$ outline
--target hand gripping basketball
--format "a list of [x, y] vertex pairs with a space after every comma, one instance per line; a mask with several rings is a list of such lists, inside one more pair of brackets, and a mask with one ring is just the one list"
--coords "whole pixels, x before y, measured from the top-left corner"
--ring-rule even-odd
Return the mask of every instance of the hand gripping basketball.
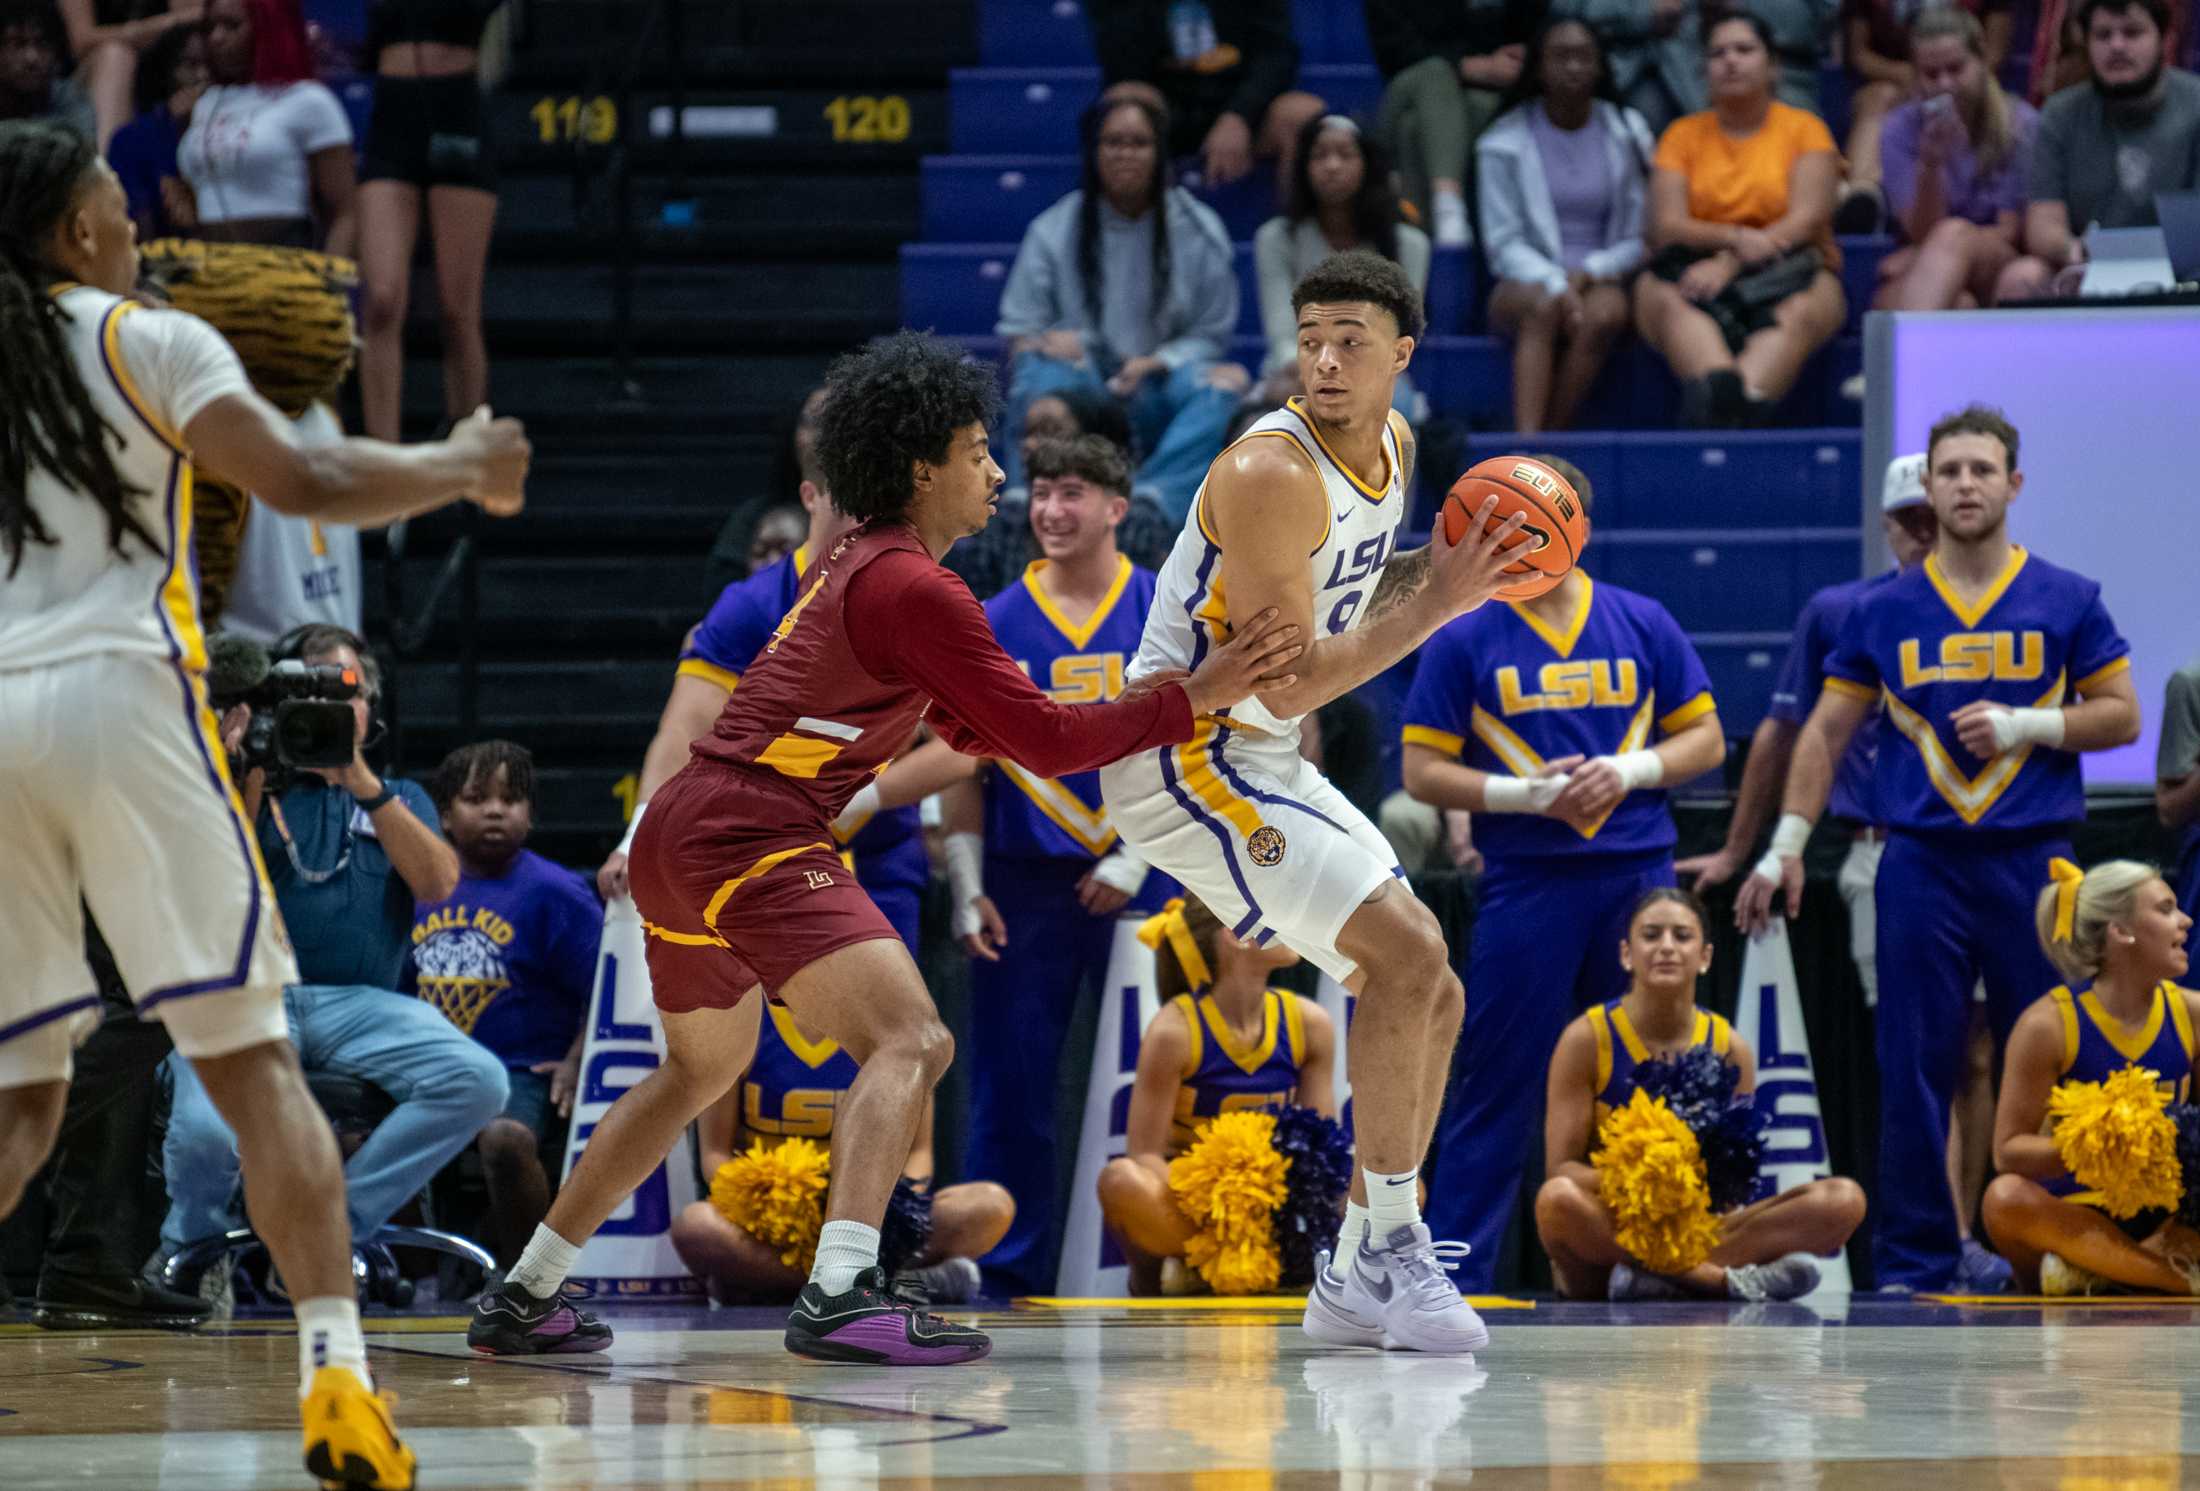
[[1503, 518], [1519, 519], [1499, 545], [1508, 560], [1494, 597], [1509, 601], [1530, 599], [1555, 587], [1575, 567], [1588, 540], [1588, 516], [1571, 484], [1548, 464], [1525, 456], [1501, 456], [1476, 464], [1453, 485], [1442, 506], [1443, 525], [1448, 542], [1455, 545], [1476, 521], [1486, 533]]

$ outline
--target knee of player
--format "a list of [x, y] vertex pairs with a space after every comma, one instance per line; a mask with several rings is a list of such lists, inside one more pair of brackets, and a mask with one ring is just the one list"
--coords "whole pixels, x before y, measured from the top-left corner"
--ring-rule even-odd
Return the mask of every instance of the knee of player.
[[911, 1027], [906, 1043], [930, 1082], [936, 1083], [952, 1065], [955, 1049], [955, 1040], [948, 1028], [933, 1014], [929, 1014]]

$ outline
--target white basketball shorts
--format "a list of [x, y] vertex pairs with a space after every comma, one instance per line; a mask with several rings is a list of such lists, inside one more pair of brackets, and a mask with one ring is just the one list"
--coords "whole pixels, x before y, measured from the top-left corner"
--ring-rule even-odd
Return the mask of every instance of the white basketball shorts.
[[1225, 720], [1203, 720], [1190, 743], [1134, 756], [1102, 768], [1101, 783], [1110, 821], [1134, 850], [1157, 868], [1179, 880], [1240, 938], [1262, 944], [1275, 937], [1342, 982], [1358, 967], [1335, 943], [1348, 919], [1372, 893], [1404, 873], [1380, 831], [1298, 753], [1296, 742], [1234, 726]]
[[86, 957], [82, 902], [88, 904], [141, 1013], [162, 1019], [185, 1057], [219, 1056], [286, 1036], [281, 988], [299, 978], [251, 828], [244, 820], [200, 681], [159, 658], [125, 654], [0, 673], [0, 1043], [0, 1088], [69, 1078], [73, 1033], [90, 1030], [98, 1002]]

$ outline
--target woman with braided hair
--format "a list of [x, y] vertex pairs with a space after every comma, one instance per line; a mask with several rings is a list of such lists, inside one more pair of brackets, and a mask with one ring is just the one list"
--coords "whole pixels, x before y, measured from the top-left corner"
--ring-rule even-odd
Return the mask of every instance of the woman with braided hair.
[[71, 1035], [95, 1004], [83, 955], [81, 897], [107, 932], [116, 963], [141, 1013], [160, 1018], [237, 1135], [251, 1216], [297, 1304], [305, 1464], [324, 1480], [379, 1491], [410, 1491], [414, 1466], [367, 1371], [352, 1281], [342, 1173], [333, 1137], [287, 1041], [281, 990], [299, 977], [205, 697], [206, 646], [190, 554], [195, 463], [253, 492], [280, 510], [353, 523], [382, 523], [464, 499], [506, 516], [520, 510], [529, 448], [519, 424], [479, 411], [442, 443], [403, 448], [362, 440], [302, 449], [289, 420], [255, 393], [228, 343], [196, 316], [135, 302], [140, 260], [122, 186], [87, 141], [52, 124], [0, 124], [0, 542], [0, 814], [10, 825], [0, 882], [0, 1219], [13, 1210], [53, 1142], [71, 1073]]

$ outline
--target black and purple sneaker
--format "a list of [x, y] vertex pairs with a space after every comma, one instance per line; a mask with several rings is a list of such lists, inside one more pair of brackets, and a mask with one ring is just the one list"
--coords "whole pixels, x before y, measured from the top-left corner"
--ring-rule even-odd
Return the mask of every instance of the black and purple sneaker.
[[540, 1299], [519, 1284], [505, 1282], [482, 1291], [466, 1339], [475, 1353], [487, 1355], [566, 1354], [597, 1352], [607, 1349], [612, 1341], [611, 1329], [593, 1316], [575, 1308], [563, 1292], [548, 1299]]
[[817, 1360], [878, 1365], [947, 1365], [977, 1360], [989, 1354], [992, 1342], [984, 1333], [934, 1316], [891, 1292], [882, 1268], [864, 1270], [848, 1291], [827, 1297], [814, 1283], [805, 1285], [788, 1320], [784, 1343], [790, 1352]]

